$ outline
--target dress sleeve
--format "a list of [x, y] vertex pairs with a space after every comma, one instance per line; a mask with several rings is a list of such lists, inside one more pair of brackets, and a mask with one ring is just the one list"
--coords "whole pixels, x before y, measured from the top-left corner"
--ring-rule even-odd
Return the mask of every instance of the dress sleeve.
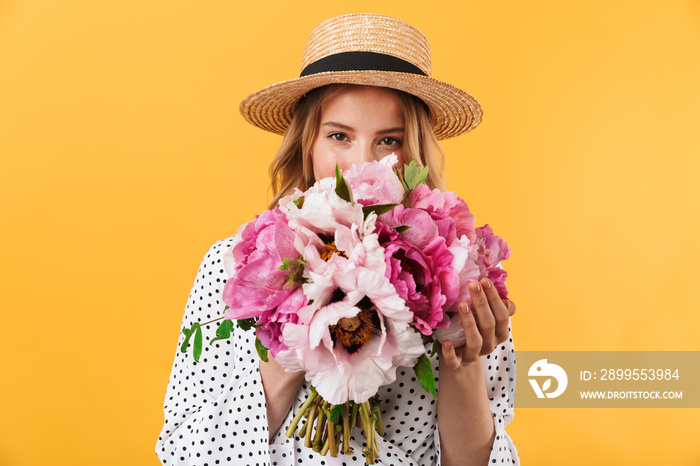
[[[487, 465], [520, 465], [517, 449], [505, 429], [514, 416], [514, 400], [516, 381], [516, 371], [515, 356], [511, 329], [509, 321], [509, 335], [508, 340], [501, 344], [490, 354], [481, 357], [483, 366], [490, 410], [493, 418], [495, 429], [495, 437]], [[439, 436], [436, 431], [434, 438], [438, 465], [441, 464], [440, 445]]]
[[[178, 351], [185, 335], [180, 335], [164, 403], [164, 424], [156, 445], [156, 453], [164, 465], [246, 464], [265, 465], [270, 464], [265, 398], [254, 343], [254, 334], [235, 328], [231, 339], [208, 343], [215, 335], [217, 322], [203, 328], [203, 350], [199, 362], [194, 362], [191, 346], [185, 354]], [[207, 253], [200, 267], [186, 306], [181, 328], [189, 327], [196, 322], [204, 323], [222, 316], [225, 304], [220, 299], [227, 276], [224, 270], [223, 255], [234, 242], [234, 237], [215, 243]]]
[[498, 464], [519, 465], [520, 463], [517, 450], [512, 440], [505, 430], [507, 425], [512, 421], [514, 414], [514, 401], [516, 381], [516, 365], [512, 334], [509, 322], [509, 338], [490, 354], [482, 357], [488, 396], [495, 427], [495, 438], [488, 464]]

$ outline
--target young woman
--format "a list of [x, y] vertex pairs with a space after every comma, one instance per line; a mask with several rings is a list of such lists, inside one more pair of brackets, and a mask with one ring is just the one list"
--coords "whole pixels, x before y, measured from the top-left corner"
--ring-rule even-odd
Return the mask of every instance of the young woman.
[[[393, 153], [403, 162], [414, 160], [430, 167], [428, 185], [445, 190], [442, 153], [436, 141], [472, 130], [480, 122], [481, 108], [468, 93], [430, 77], [430, 50], [427, 40], [416, 28], [396, 19], [377, 15], [359, 14], [333, 18], [320, 24], [310, 35], [303, 58], [301, 77], [270, 86], [247, 97], [241, 104], [241, 112], [254, 126], [285, 135], [282, 145], [270, 168], [275, 197], [271, 206], [296, 187], [304, 191], [317, 180], [334, 175], [336, 163], [343, 170], [358, 161], [373, 161]], [[425, 392], [409, 368], [399, 368], [396, 382], [380, 389], [385, 435], [379, 438], [380, 462], [395, 465], [460, 465], [519, 464], [517, 452], [505, 429], [512, 418], [516, 368], [508, 318], [516, 311], [513, 302], [502, 300], [488, 279], [469, 284], [473, 307], [462, 304], [459, 311], [467, 343], [457, 347], [446, 339], [433, 362], [438, 382], [438, 402]], [[354, 456], [322, 457], [303, 446], [303, 439], [285, 437], [285, 427], [310, 391], [302, 372], [288, 373], [273, 359], [266, 363], [258, 360], [251, 332], [237, 331], [232, 339], [205, 346], [200, 362], [195, 363], [189, 355], [177, 352], [165, 401], [165, 423], [155, 451], [164, 464], [192, 465], [219, 464], [333, 464], [364, 465], [359, 432], [354, 435]], [[204, 258], [185, 310], [183, 326], [210, 320], [223, 314], [222, 289], [227, 278], [222, 257], [236, 237], [217, 242]]]

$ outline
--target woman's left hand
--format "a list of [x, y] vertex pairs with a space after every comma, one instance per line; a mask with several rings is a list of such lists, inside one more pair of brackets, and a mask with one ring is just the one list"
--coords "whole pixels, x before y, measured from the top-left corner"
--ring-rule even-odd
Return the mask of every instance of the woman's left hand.
[[515, 305], [512, 301], [501, 299], [496, 289], [488, 278], [469, 283], [470, 295], [473, 303], [471, 307], [465, 302], [459, 304], [460, 319], [463, 327], [466, 341], [464, 345], [456, 348], [449, 342], [444, 342], [441, 357], [441, 362], [453, 370], [464, 364], [468, 364], [477, 361], [480, 356], [490, 354], [496, 347], [507, 339], [509, 334], [509, 317], [515, 313]]

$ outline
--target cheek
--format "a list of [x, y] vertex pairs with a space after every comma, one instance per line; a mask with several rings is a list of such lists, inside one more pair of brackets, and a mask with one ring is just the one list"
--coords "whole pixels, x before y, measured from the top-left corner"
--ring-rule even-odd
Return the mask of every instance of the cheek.
[[398, 162], [396, 166], [399, 168], [403, 168], [404, 162], [405, 164], [405, 159], [403, 155], [403, 151], [400, 149], [395, 151], [394, 152], [397, 157], [398, 161]]
[[335, 175], [336, 158], [334, 154], [321, 142], [318, 141], [313, 144], [312, 149], [311, 156], [314, 178], [317, 180]]

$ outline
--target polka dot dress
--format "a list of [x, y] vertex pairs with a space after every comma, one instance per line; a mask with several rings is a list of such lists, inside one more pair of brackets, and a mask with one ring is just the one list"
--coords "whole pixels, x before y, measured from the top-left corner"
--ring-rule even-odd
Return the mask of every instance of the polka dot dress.
[[[303, 439], [286, 437], [284, 432], [309, 392], [309, 385], [302, 385], [282, 427], [269, 442], [265, 399], [254, 343], [254, 334], [236, 329], [231, 339], [208, 344], [215, 335], [215, 324], [204, 328], [204, 348], [199, 362], [194, 362], [190, 349], [186, 354], [178, 351], [185, 335], [181, 334], [164, 402], [165, 421], [156, 446], [156, 452], [163, 465], [264, 465], [268, 466], [297, 465], [364, 465], [365, 461], [361, 454], [363, 438], [360, 429], [355, 429], [351, 444], [356, 454], [322, 457], [303, 446]], [[440, 450], [437, 426], [437, 403], [415, 379], [412, 368], [398, 368], [396, 382], [380, 389], [385, 437], [379, 437], [380, 460], [376, 464], [420, 466], [440, 464]], [[516, 371], [512, 337], [490, 355], [482, 357], [490, 405], [496, 429], [496, 436], [488, 464], [519, 464], [517, 451], [505, 429], [512, 418]], [[235, 241], [232, 237], [214, 244], [203, 260], [186, 306], [182, 327], [188, 327], [197, 322], [205, 322], [221, 316], [225, 307], [221, 297], [226, 278], [222, 256]], [[433, 360], [435, 375], [440, 378], [435, 356]], [[464, 425], [464, 435], [469, 436], [469, 425]]]

